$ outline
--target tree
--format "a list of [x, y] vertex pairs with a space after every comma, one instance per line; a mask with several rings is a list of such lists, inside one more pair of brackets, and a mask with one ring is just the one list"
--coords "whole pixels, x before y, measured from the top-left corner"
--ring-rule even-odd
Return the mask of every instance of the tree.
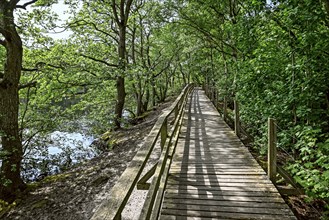
[[7, 201], [12, 202], [19, 191], [23, 191], [25, 186], [20, 176], [21, 163], [22, 157], [22, 145], [19, 133], [18, 119], [19, 99], [19, 85], [21, 73], [23, 52], [22, 42], [15, 25], [14, 20], [14, 10], [18, 7], [17, 3], [20, 1], [14, 0], [8, 1], [4, 0], [0, 0], [0, 32], [4, 38], [0, 40], [0, 44], [6, 49], [6, 54], [5, 63], [2, 70], [4, 71], [0, 80], [0, 131], [2, 146], [2, 164], [0, 172], [0, 198]]
[[[127, 64], [127, 51], [126, 44], [128, 20], [132, 5], [132, 0], [124, 1], [126, 0], [115, 1], [117, 0], [113, 0], [109, 1], [85, 1], [81, 10], [74, 19], [70, 23], [70, 27], [81, 36], [85, 30], [89, 37], [92, 36], [96, 39], [99, 39], [103, 42], [103, 46], [106, 45], [110, 48], [116, 46], [117, 54], [115, 59], [109, 51], [114, 52], [109, 50], [107, 56], [111, 57], [110, 61], [94, 56], [94, 54], [84, 54], [83, 56], [101, 64], [105, 65], [111, 68], [116, 68], [115, 73], [116, 91], [117, 93], [114, 114], [115, 114], [114, 123], [116, 129], [121, 127], [121, 123], [126, 94], [125, 79]], [[104, 54], [97, 54], [97, 56], [104, 57]], [[83, 12], [89, 12], [87, 14]]]

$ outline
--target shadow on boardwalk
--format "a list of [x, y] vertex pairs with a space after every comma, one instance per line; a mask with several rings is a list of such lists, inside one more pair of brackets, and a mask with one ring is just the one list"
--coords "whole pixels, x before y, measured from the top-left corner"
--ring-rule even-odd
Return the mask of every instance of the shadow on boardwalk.
[[289, 208], [285, 203], [274, 186], [268, 179], [265, 173], [229, 127], [220, 119], [219, 114], [206, 96], [203, 91], [199, 89], [195, 89], [187, 107], [183, 125], [178, 143], [171, 167], [160, 219], [206, 219], [210, 218], [219, 219], [296, 219]]

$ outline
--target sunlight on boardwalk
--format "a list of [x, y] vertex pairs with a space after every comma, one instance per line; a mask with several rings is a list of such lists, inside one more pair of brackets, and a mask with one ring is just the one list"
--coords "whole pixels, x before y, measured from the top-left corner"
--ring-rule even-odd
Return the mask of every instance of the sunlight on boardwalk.
[[187, 106], [184, 122], [176, 150], [171, 167], [160, 219], [270, 219], [296, 219], [291, 211], [265, 173], [234, 133], [223, 121], [216, 110], [202, 90], [196, 89]]

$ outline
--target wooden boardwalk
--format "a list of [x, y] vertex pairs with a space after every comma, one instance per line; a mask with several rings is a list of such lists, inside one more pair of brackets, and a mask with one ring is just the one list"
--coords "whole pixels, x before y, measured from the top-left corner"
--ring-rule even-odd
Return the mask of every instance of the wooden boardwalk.
[[282, 220], [289, 219], [297, 219], [281, 197], [274, 185], [271, 182], [264, 171], [258, 164], [246, 148], [219, 116], [220, 115], [201, 89], [195, 89], [187, 107], [182, 129], [173, 159], [169, 174], [165, 195], [162, 207], [160, 219], [267, 219], [271, 220], [278, 219]]

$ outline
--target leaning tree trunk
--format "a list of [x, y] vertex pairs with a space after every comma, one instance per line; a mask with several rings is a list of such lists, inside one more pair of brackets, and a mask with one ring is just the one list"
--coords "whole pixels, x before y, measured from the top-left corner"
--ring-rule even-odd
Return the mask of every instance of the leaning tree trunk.
[[20, 175], [22, 155], [23, 155], [22, 146], [19, 134], [18, 118], [19, 104], [19, 84], [21, 72], [23, 48], [22, 47], [22, 41], [15, 28], [13, 12], [14, 8], [12, 4], [8, 1], [1, 3], [0, 8], [0, 31], [5, 40], [1, 40], [1, 45], [6, 48], [6, 60], [4, 66], [4, 72], [3, 77], [0, 81], [0, 133], [2, 145], [2, 165], [0, 171], [0, 199], [10, 202], [14, 201], [18, 193], [23, 190], [25, 186]]

